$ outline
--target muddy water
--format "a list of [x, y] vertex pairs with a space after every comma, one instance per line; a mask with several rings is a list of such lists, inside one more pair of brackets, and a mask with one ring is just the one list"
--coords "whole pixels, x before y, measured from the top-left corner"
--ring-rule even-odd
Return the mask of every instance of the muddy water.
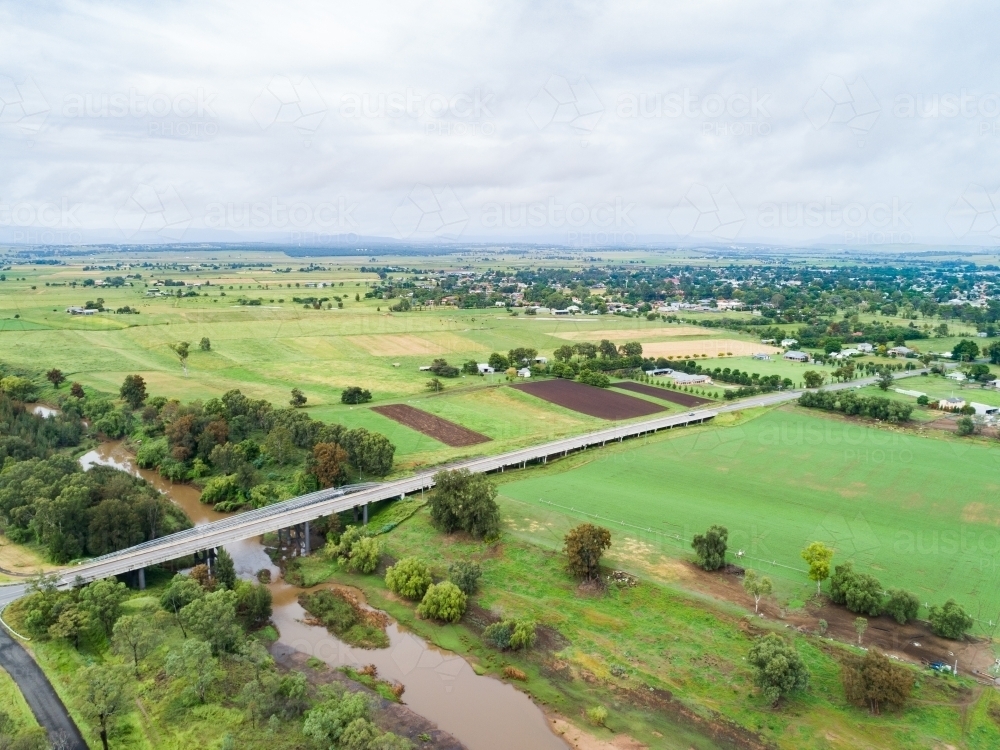
[[51, 407], [41, 404], [37, 404], [32, 407], [32, 413], [45, 418], [53, 417], [59, 414], [59, 410], [55, 407]]
[[[296, 600], [303, 590], [279, 579], [279, 571], [269, 559], [259, 537], [226, 546], [241, 576], [248, 579], [264, 567], [272, 572], [273, 620], [279, 631], [281, 643], [335, 666], [376, 664], [380, 678], [401, 682], [406, 688], [403, 700], [412, 710], [432, 721], [472, 750], [567, 750], [565, 742], [552, 733], [542, 711], [525, 695], [510, 685], [489, 677], [478, 676], [462, 657], [439, 650], [393, 623], [387, 628], [391, 646], [387, 649], [369, 650], [352, 648], [330, 635], [325, 628], [308, 625], [302, 621], [307, 615]], [[190, 486], [170, 483], [155, 472], [136, 468], [133, 456], [118, 442], [108, 442], [80, 458], [84, 469], [94, 465], [110, 465], [143, 477], [182, 508], [196, 526], [227, 517], [200, 503], [198, 491]]]

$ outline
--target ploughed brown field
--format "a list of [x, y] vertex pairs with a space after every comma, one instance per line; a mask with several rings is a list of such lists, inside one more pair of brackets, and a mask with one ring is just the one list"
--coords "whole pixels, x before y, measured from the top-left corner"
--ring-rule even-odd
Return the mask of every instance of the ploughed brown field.
[[664, 388], [660, 388], [644, 384], [631, 382], [621, 382], [619, 383], [614, 383], [613, 387], [620, 389], [633, 391], [665, 400], [687, 407], [698, 406], [704, 404], [711, 403], [711, 400], [684, 393], [680, 393]]
[[612, 391], [564, 379], [522, 383], [512, 387], [563, 407], [595, 417], [612, 420], [626, 419], [649, 415], [665, 410], [662, 406]]
[[437, 440], [451, 447], [464, 447], [490, 441], [491, 438], [429, 413], [404, 404], [394, 404], [390, 405], [372, 407], [372, 410], [406, 426], [416, 430]]

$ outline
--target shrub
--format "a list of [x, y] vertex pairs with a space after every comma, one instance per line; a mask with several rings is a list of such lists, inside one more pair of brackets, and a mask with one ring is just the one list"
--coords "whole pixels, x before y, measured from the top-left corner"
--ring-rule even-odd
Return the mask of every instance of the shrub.
[[366, 574], [372, 573], [377, 569], [381, 555], [381, 545], [378, 540], [372, 537], [364, 537], [355, 542], [350, 549], [350, 554], [347, 564], [348, 569], [354, 572]]
[[608, 376], [602, 373], [596, 372], [587, 369], [583, 369], [580, 373], [578, 377], [579, 382], [596, 387], [605, 388], [609, 386], [611, 381]]
[[206, 483], [200, 498], [202, 503], [215, 505], [215, 504], [236, 499], [240, 496], [240, 488], [238, 484], [236, 475], [212, 476]]
[[587, 719], [593, 726], [604, 726], [608, 717], [608, 710], [602, 706], [594, 706], [586, 710]]
[[536, 622], [529, 618], [512, 618], [503, 620], [492, 624], [485, 629], [482, 637], [485, 642], [501, 651], [510, 650], [519, 650], [531, 648], [536, 640]]
[[976, 426], [971, 416], [966, 415], [959, 418], [956, 423], [956, 431], [959, 436], [967, 436], [973, 434], [975, 431]]
[[520, 681], [527, 681], [528, 677], [526, 673], [519, 669], [509, 665], [504, 667], [503, 672], [504, 677]]
[[393, 592], [399, 595], [412, 600], [421, 600], [432, 582], [431, 575], [427, 565], [416, 557], [408, 557], [397, 562], [386, 571], [385, 582], [388, 588]]
[[449, 623], [457, 622], [464, 614], [467, 603], [467, 597], [455, 584], [446, 581], [439, 584], [430, 584], [421, 602], [416, 610], [421, 617]]
[[973, 625], [973, 618], [965, 612], [963, 608], [951, 598], [942, 606], [935, 605], [930, 608], [928, 618], [933, 632], [942, 637], [954, 640], [961, 639], [964, 635]]
[[906, 624], [907, 622], [916, 618], [918, 613], [920, 604], [918, 598], [911, 593], [901, 589], [890, 589], [888, 592], [888, 597], [884, 604], [883, 611], [894, 619], [900, 624]]
[[481, 567], [478, 563], [470, 561], [458, 561], [449, 565], [449, 580], [453, 583], [469, 597], [476, 592], [482, 573]]
[[139, 448], [136, 455], [136, 461], [139, 467], [148, 469], [158, 467], [168, 455], [169, 447], [166, 437], [162, 437], [154, 440], [146, 440]]

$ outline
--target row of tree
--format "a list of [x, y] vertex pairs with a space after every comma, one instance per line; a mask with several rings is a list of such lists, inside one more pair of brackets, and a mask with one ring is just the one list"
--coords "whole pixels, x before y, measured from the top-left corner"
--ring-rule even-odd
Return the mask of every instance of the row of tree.
[[801, 406], [829, 411], [838, 411], [850, 416], [860, 416], [895, 423], [908, 421], [912, 416], [913, 405], [883, 397], [863, 396], [851, 391], [807, 391], [799, 397], [798, 402]]

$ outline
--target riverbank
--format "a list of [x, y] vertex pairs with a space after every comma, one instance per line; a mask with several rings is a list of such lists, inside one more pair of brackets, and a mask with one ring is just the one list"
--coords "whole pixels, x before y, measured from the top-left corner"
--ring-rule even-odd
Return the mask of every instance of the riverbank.
[[[784, 621], [751, 617], [741, 608], [678, 588], [648, 570], [624, 562], [632, 541], [612, 529], [617, 554], [608, 559], [629, 573], [621, 586], [611, 583], [604, 592], [582, 591], [566, 572], [562, 554], [518, 537], [513, 527], [535, 523], [543, 534], [545, 519], [522, 517], [523, 507], [501, 501], [501, 512], [509, 525], [501, 543], [489, 546], [460, 535], [442, 535], [431, 526], [425, 509], [382, 537], [388, 559], [417, 556], [429, 564], [436, 579], [445, 576], [451, 561], [476, 559], [483, 568], [482, 587], [460, 624], [443, 626], [417, 618], [414, 605], [388, 592], [381, 577], [350, 574], [316, 555], [297, 563], [308, 581], [324, 580], [361, 587], [371, 605], [391, 614], [401, 625], [440, 647], [465, 657], [477, 672], [503, 679], [504, 669], [512, 666], [528, 677], [515, 683], [555, 719], [570, 718], [577, 727], [587, 727], [585, 712], [599, 705], [608, 711], [606, 726], [587, 730], [600, 741], [636, 742], [656, 748], [726, 747], [751, 748], [939, 748], [945, 745], [985, 749], [1000, 746], [1000, 726], [991, 716], [1000, 712], [1000, 694], [973, 681], [918, 672], [915, 692], [906, 710], [874, 716], [847, 703], [840, 678], [841, 660], [860, 649], [788, 627]], [[755, 689], [745, 657], [755, 637], [777, 631], [792, 641], [813, 675], [810, 689], [774, 708]], [[531, 617], [540, 624], [537, 646], [526, 653], [495, 651], [480, 640], [483, 627], [501, 617]]]

